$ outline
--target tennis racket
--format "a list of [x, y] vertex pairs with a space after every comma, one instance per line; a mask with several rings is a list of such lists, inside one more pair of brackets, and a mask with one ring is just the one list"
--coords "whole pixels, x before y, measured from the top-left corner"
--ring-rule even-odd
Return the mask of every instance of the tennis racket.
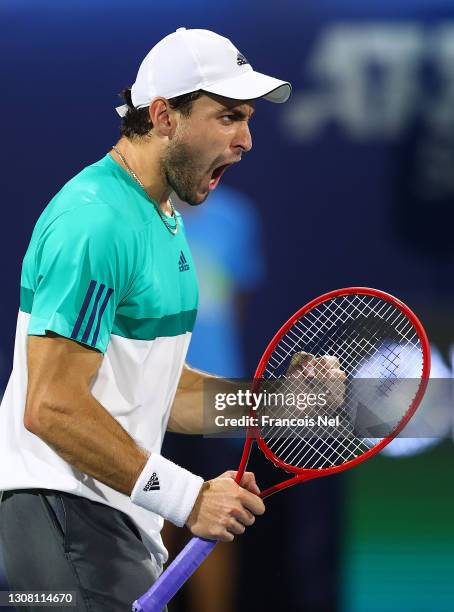
[[[430, 370], [430, 349], [426, 333], [416, 315], [404, 304], [393, 296], [375, 289], [354, 287], [329, 292], [315, 299], [299, 310], [279, 329], [264, 352], [254, 375], [253, 390], [257, 392], [290, 391], [294, 397], [308, 397], [308, 388], [313, 391], [312, 397], [319, 397], [321, 390], [343, 398], [333, 407], [328, 400], [325, 405], [302, 409], [298, 406], [275, 403], [259, 409], [252, 405], [251, 412], [256, 420], [248, 430], [236, 480], [240, 482], [246, 468], [254, 441], [267, 458], [288, 474], [286, 478], [262, 491], [261, 497], [265, 498], [292, 485], [347, 470], [372, 457], [387, 445], [406, 425], [420, 403], [427, 386]], [[194, 537], [151, 588], [133, 604], [133, 612], [160, 612], [216, 545], [215, 541]], [[295, 365], [303, 355], [318, 357], [322, 368], [314, 378], [302, 376]], [[344, 381], [327, 380], [323, 377], [323, 357], [336, 358], [346, 376]]]

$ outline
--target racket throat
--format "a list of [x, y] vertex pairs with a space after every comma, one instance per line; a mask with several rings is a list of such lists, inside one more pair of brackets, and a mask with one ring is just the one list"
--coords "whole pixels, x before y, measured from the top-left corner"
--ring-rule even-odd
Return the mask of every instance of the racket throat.
[[239, 484], [240, 483], [246, 469], [249, 459], [252, 447], [253, 441], [254, 443], [254, 438], [248, 436], [245, 442], [237, 474], [235, 481]]

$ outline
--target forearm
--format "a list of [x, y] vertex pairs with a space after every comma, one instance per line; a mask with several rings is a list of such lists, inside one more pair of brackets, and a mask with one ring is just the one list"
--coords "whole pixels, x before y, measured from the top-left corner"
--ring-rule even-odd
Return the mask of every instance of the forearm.
[[[190, 434], [219, 433], [219, 429], [215, 424], [215, 417], [221, 413], [215, 408], [213, 392], [227, 394], [236, 392], [240, 386], [237, 382], [207, 373], [190, 367], [185, 364], [183, 370], [172, 407], [167, 429], [172, 432]], [[223, 412], [231, 417], [238, 417], [244, 414], [244, 407], [232, 406]]]
[[135, 441], [100, 403], [91, 394], [92, 383], [101, 363], [101, 354], [63, 337], [48, 337], [30, 336], [28, 350], [28, 375], [27, 398], [24, 416], [24, 425], [28, 431], [39, 437], [58, 453], [64, 461], [83, 473], [130, 497], [132, 503], [164, 517], [179, 526], [184, 525], [202, 486], [203, 479], [166, 459], [157, 452], [149, 453], [137, 445]]
[[208, 381], [223, 380], [218, 377], [190, 367], [185, 364], [182, 373], [172, 407], [168, 424], [167, 429], [172, 432], [188, 434], [200, 434], [204, 433], [204, 389]]
[[95, 398], [88, 392], [68, 400], [54, 400], [52, 404], [40, 410], [39, 427], [35, 433], [48, 444], [66, 461], [81, 472], [93, 477], [116, 490], [129, 496], [138, 477], [147, 462], [148, 453], [139, 447], [133, 439]]

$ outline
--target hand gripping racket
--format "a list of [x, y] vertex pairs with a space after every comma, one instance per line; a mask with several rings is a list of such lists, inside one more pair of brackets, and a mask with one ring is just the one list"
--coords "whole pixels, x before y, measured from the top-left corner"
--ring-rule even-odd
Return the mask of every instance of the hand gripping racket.
[[[261, 492], [263, 498], [298, 483], [340, 472], [355, 466], [379, 452], [404, 428], [420, 403], [426, 389], [430, 371], [430, 349], [426, 334], [419, 320], [407, 306], [389, 294], [369, 288], [347, 288], [330, 292], [315, 299], [299, 310], [276, 333], [264, 353], [255, 372], [253, 389], [264, 389], [268, 392], [285, 389], [297, 397], [299, 392], [313, 390], [313, 397], [318, 397], [318, 391], [328, 389], [327, 394], [336, 392], [332, 385], [342, 385], [342, 402], [333, 408], [328, 401], [325, 406], [302, 410], [300, 406], [271, 404], [267, 408], [253, 411], [258, 422], [249, 428], [236, 480], [240, 482], [246, 468], [253, 443], [276, 465], [291, 476]], [[194, 537], [151, 588], [133, 604], [133, 612], [160, 612], [216, 545], [215, 541]], [[347, 379], [341, 382], [298, 375], [294, 365], [298, 360], [298, 354], [337, 358]]]

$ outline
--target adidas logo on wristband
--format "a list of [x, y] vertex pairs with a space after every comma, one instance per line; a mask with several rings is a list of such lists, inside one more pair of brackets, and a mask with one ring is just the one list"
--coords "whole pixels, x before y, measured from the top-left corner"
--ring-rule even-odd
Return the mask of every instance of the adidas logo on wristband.
[[[180, 527], [184, 526], [197, 498], [204, 481], [201, 477], [195, 475], [156, 453], [151, 453], [144, 468], [138, 477], [130, 496], [132, 503], [142, 507], [158, 515]], [[164, 484], [160, 487], [160, 481]]]
[[156, 473], [157, 472], [154, 472], [151, 477], [148, 481], [143, 489], [146, 492], [152, 490], [160, 490], [160, 485], [158, 477]]

